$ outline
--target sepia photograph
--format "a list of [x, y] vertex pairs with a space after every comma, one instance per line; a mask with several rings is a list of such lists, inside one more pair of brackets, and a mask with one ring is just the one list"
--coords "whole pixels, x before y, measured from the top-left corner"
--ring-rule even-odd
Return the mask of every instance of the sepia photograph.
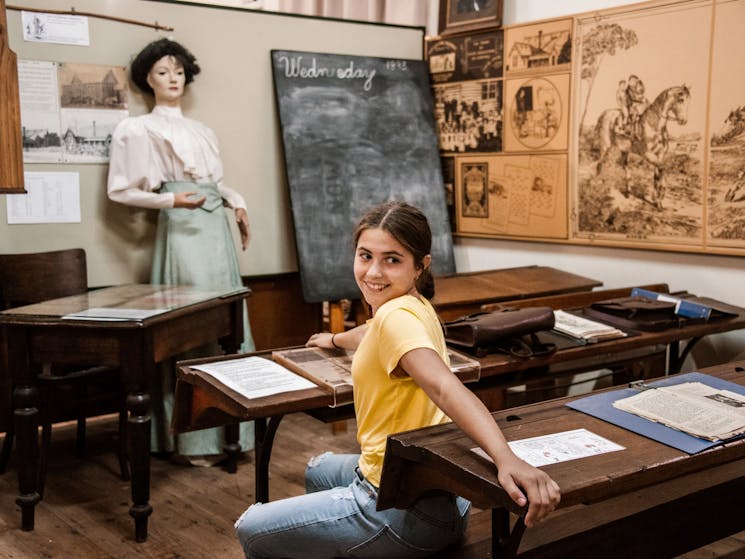
[[544, 73], [550, 71], [568, 71], [572, 60], [572, 19], [564, 19], [534, 24], [508, 27], [505, 32], [505, 44], [504, 48], [505, 68], [505, 73]]
[[505, 91], [505, 118], [504, 151], [567, 150], [569, 123], [568, 115], [569, 87], [569, 74], [557, 74], [534, 78], [506, 80]]

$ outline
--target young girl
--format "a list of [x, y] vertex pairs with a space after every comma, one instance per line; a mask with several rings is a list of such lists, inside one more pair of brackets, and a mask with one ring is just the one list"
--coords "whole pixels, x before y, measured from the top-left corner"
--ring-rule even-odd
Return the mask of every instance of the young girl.
[[[150, 280], [151, 284], [192, 285], [209, 290], [229, 290], [243, 286], [234, 243], [224, 206], [234, 209], [243, 249], [247, 249], [250, 234], [245, 201], [239, 193], [223, 184], [223, 170], [215, 133], [202, 123], [185, 117], [180, 108], [186, 87], [201, 70], [194, 55], [180, 43], [164, 38], [147, 44], [136, 56], [131, 65], [131, 79], [143, 92], [155, 98], [152, 113], [123, 119], [115, 129], [111, 143], [108, 182], [108, 197], [114, 201], [131, 206], [160, 210]], [[153, 386], [153, 416], [152, 451], [175, 452], [194, 465], [207, 465], [220, 460], [223, 456], [223, 429], [196, 431], [180, 435], [174, 440], [169, 428], [173, 402], [173, 370], [164, 370], [162, 386]], [[253, 351], [254, 344], [244, 311], [244, 341], [241, 351]], [[250, 425], [243, 425], [240, 444], [244, 450], [252, 448]]]
[[518, 505], [530, 504], [524, 523], [532, 527], [554, 509], [560, 498], [559, 487], [548, 475], [515, 457], [486, 407], [450, 372], [445, 341], [438, 318], [428, 299], [434, 295], [434, 285], [430, 270], [431, 232], [425, 216], [416, 208], [402, 202], [391, 202], [371, 209], [361, 220], [355, 232], [354, 277], [374, 317], [365, 324], [347, 332], [314, 334], [305, 345], [329, 348], [335, 347], [355, 350], [352, 367], [355, 406], [361, 455], [324, 454], [310, 460], [306, 472], [307, 495], [251, 506], [236, 523], [238, 536], [247, 559], [359, 557], [411, 558], [428, 556], [459, 540], [465, 531], [470, 502], [446, 492], [428, 494], [409, 509], [375, 510], [387, 435], [453, 420], [495, 461], [501, 485]]

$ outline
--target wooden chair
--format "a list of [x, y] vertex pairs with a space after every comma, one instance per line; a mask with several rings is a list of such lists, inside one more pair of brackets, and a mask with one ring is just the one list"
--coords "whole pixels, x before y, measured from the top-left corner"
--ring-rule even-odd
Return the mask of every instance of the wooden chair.
[[[85, 445], [86, 418], [118, 411], [120, 440], [119, 459], [122, 479], [129, 479], [125, 447], [126, 411], [123, 391], [117, 369], [106, 366], [95, 366], [91, 363], [82, 363], [77, 367], [63, 367], [43, 364], [37, 376], [40, 402], [40, 419], [42, 426], [42, 439], [39, 472], [39, 487], [42, 495], [47, 464], [52, 423], [73, 419], [77, 419], [76, 455], [83, 456]], [[85, 251], [81, 249], [69, 249], [42, 253], [10, 254], [0, 254], [0, 306], [5, 309], [87, 292], [87, 269]], [[11, 452], [14, 435], [13, 421], [10, 417], [0, 458], [0, 473], [4, 472]], [[8, 380], [7, 362], [3, 362], [4, 376]]]

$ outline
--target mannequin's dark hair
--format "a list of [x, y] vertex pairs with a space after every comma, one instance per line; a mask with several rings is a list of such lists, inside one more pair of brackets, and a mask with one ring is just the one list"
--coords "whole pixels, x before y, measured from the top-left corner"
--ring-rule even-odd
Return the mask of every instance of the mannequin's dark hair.
[[136, 55], [131, 64], [130, 72], [133, 81], [139, 89], [146, 93], [153, 94], [153, 90], [147, 82], [148, 74], [156, 62], [165, 56], [174, 56], [183, 67], [185, 76], [185, 84], [191, 83], [200, 70], [195, 57], [189, 50], [177, 42], [166, 38], [162, 38], [148, 44]]
[[422, 270], [416, 283], [417, 291], [428, 299], [433, 299], [435, 291], [434, 280], [429, 267], [424, 267], [423, 258], [431, 253], [432, 236], [430, 227], [426, 216], [417, 208], [405, 202], [392, 201], [374, 207], [367, 211], [360, 220], [354, 232], [354, 243], [356, 247], [362, 233], [369, 229], [381, 229], [387, 232], [392, 236], [406, 249], [412, 253], [416, 267]]

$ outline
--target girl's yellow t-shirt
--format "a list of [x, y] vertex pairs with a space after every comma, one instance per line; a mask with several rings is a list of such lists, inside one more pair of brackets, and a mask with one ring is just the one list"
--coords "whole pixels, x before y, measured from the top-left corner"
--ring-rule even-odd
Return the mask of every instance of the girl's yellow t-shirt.
[[387, 435], [445, 422], [450, 419], [430, 399], [424, 391], [408, 376], [398, 376], [399, 372], [393, 373], [400, 360], [407, 352], [419, 348], [430, 348], [437, 352], [449, 367], [449, 359], [442, 329], [435, 311], [429, 301], [420, 296], [405, 295], [384, 303], [369, 322], [367, 330], [353, 357], [352, 372], [354, 387], [354, 402], [357, 421], [357, 439], [361, 447], [360, 470], [368, 481], [379, 487]]

